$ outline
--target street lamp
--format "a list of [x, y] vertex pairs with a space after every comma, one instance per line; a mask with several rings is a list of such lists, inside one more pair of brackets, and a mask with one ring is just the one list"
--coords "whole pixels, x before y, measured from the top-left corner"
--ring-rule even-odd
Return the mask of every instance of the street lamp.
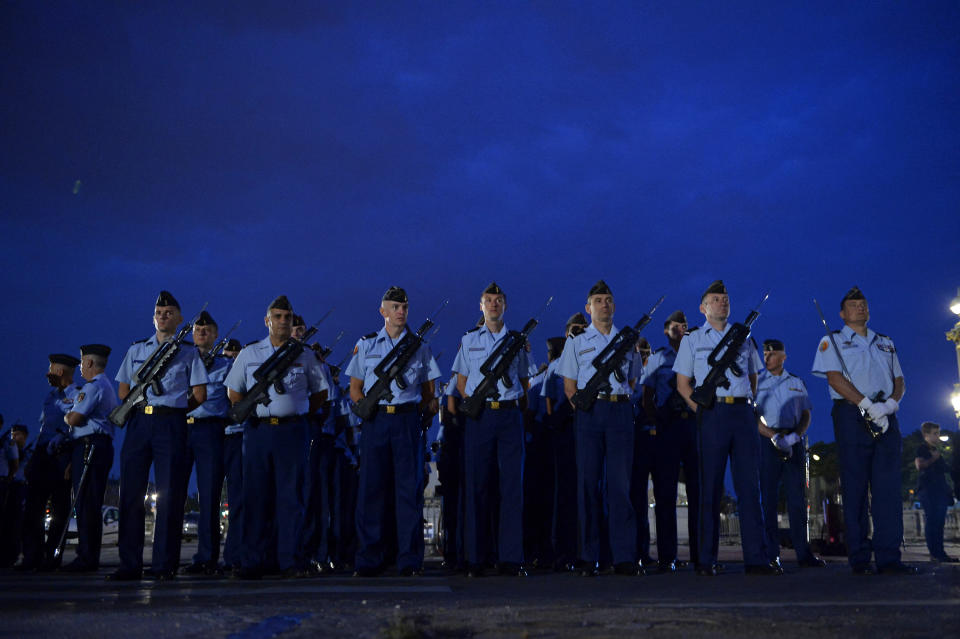
[[[946, 333], [947, 340], [954, 342], [956, 349], [958, 365], [958, 376], [960, 376], [960, 321], [958, 321], [954, 328]], [[955, 412], [956, 417], [960, 420], [960, 382], [955, 387], [950, 399]], [[960, 289], [958, 289], [958, 294], [952, 301], [950, 305], [950, 310], [955, 314], [960, 316]]]

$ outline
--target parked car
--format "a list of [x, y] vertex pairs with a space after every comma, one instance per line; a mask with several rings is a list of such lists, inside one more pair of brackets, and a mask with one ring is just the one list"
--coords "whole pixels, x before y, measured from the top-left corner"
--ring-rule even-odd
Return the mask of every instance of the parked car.
[[[116, 545], [118, 542], [119, 520], [119, 510], [116, 506], [102, 506], [103, 528], [101, 542], [103, 545], [110, 544]], [[68, 526], [66, 537], [66, 544], [75, 544], [78, 538], [76, 517], [71, 517]], [[51, 520], [49, 513], [45, 516], [45, 529], [48, 530]]]
[[191, 511], [184, 514], [182, 530], [182, 538], [186, 541], [190, 541], [197, 538], [198, 534], [198, 525], [200, 512], [196, 511]]

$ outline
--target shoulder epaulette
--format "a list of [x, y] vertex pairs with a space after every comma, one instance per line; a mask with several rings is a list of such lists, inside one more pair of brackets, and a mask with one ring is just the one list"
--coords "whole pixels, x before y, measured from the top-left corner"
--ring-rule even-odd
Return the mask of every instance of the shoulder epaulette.
[[889, 336], [876, 332], [876, 336], [881, 337], [887, 339], [891, 339]]
[[149, 337], [134, 341], [132, 344], [133, 345], [140, 343], [144, 343], [148, 341], [151, 338]]
[[464, 335], [474, 332], [479, 331], [481, 327], [478, 326], [465, 331]]
[[665, 350], [666, 346], [662, 346], [654, 350], [652, 354], [655, 354]]
[[254, 340], [250, 342], [249, 342], [243, 346], [246, 347], [256, 343], [260, 341], [261, 340]]
[[842, 329], [838, 329], [833, 331], [834, 334], [840, 334], [842, 331]]
[[365, 335], [361, 337], [361, 340], [371, 339], [376, 337], [378, 333], [379, 332], [375, 331]]
[[689, 335], [698, 330], [699, 330], [700, 326], [696, 326], [692, 328], [687, 330], [684, 334], [687, 335]]

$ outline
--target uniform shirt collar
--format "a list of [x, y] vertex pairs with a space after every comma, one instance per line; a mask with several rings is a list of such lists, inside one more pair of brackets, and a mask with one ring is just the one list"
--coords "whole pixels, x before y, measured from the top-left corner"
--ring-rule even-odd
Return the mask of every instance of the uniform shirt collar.
[[394, 342], [402, 338], [406, 333], [409, 329], [406, 325], [403, 330], [396, 340], [390, 338], [386, 330], [385, 325], [377, 334], [377, 338], [376, 338], [378, 342], [385, 340], [390, 340]]
[[505, 335], [507, 330], [507, 325], [504, 323], [499, 333], [495, 333], [491, 332], [485, 323], [480, 327], [479, 335], [488, 334], [496, 341]]
[[604, 336], [595, 326], [592, 321], [584, 332], [585, 338], [590, 339], [597, 337], [602, 337], [609, 340], [619, 332], [615, 324], [611, 324], [611, 328], [609, 336]]
[[725, 335], [729, 330], [731, 325], [729, 321], [725, 324], [723, 331], [718, 331], [707, 321], [701, 326], [705, 333], [713, 332], [717, 333], [721, 336]]
[[[853, 328], [845, 324], [841, 330], [841, 334], [843, 334], [847, 341], [852, 341], [854, 337], [859, 335]], [[876, 337], [876, 333], [867, 326], [867, 333], [864, 338], [868, 343], [872, 343]]]

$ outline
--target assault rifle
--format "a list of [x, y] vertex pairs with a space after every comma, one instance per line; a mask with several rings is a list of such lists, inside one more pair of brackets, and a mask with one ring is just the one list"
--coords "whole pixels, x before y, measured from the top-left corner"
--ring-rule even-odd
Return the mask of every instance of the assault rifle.
[[284, 394], [286, 390], [283, 385], [283, 378], [287, 371], [302, 353], [306, 347], [304, 343], [317, 332], [318, 327], [333, 310], [326, 313], [322, 318], [307, 330], [301, 339], [291, 337], [254, 371], [253, 376], [256, 383], [248, 391], [241, 400], [233, 404], [229, 412], [229, 418], [238, 424], [243, 423], [256, 408], [258, 404], [268, 405], [272, 401], [269, 395], [269, 390], [272, 385], [277, 394]]
[[[354, 413], [364, 420], [370, 420], [375, 414], [381, 399], [392, 400], [394, 396], [391, 390], [391, 383], [395, 382], [402, 391], [408, 386], [402, 375], [408, 364], [425, 340], [424, 336], [435, 323], [429, 316], [415, 334], [408, 330], [404, 336], [381, 361], [374, 370], [377, 380], [361, 400], [351, 407]], [[449, 302], [445, 299], [433, 315], [434, 318]]]
[[744, 372], [736, 362], [740, 349], [746, 341], [750, 335], [750, 329], [755, 320], [759, 317], [759, 309], [769, 296], [769, 291], [763, 297], [755, 309], [751, 311], [743, 323], [734, 323], [713, 350], [708, 357], [707, 362], [711, 368], [703, 381], [692, 392], [691, 399], [697, 404], [707, 409], [712, 408], [716, 400], [716, 393], [718, 388], [730, 388], [730, 381], [725, 374], [728, 370], [738, 377], [742, 376]]
[[201, 356], [204, 365], [208, 370], [212, 366], [217, 355], [220, 355], [229, 341], [230, 336], [235, 329], [241, 324], [242, 320], [238, 320], [233, 326], [213, 347], [207, 354]]
[[652, 315], [665, 299], [662, 295], [649, 311], [633, 326], [627, 326], [619, 331], [601, 352], [592, 360], [592, 364], [596, 370], [584, 387], [576, 392], [571, 399], [576, 408], [583, 411], [589, 411], [593, 406], [599, 393], [604, 392], [610, 393], [611, 388], [609, 377], [612, 373], [618, 382], [623, 383], [626, 379], [620, 368], [628, 353], [633, 351], [643, 329], [651, 320]]
[[[502, 382], [506, 388], [511, 388], [513, 383], [509, 375], [510, 367], [520, 350], [525, 348], [529, 336], [539, 323], [539, 318], [554, 299], [551, 295], [537, 317], [530, 319], [521, 331], [508, 331], [490, 355], [480, 367], [480, 371], [484, 376], [471, 395], [463, 400], [460, 406], [461, 412], [466, 413], [471, 419], [478, 419], [483, 410], [488, 397], [495, 400], [499, 398], [498, 382]], [[518, 377], [525, 377], [529, 374], [525, 371], [521, 371]]]
[[184, 341], [202, 312], [206, 309], [206, 302], [200, 312], [189, 322], [184, 325], [172, 340], [166, 341], [159, 345], [151, 355], [140, 367], [133, 376], [133, 386], [122, 402], [109, 414], [109, 420], [118, 427], [123, 428], [133, 410], [142, 402], [146, 401], [148, 389], [152, 389], [155, 395], [163, 395], [165, 391], [162, 385], [161, 380], [167, 368], [180, 351]]

